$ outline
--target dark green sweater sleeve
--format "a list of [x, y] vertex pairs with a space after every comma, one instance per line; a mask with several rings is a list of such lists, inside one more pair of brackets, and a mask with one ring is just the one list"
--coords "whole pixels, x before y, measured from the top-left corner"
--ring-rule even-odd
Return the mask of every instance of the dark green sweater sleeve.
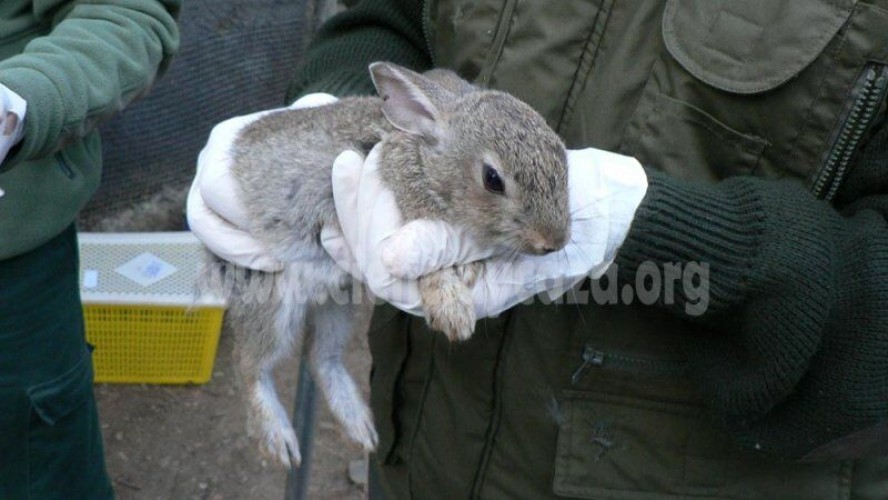
[[[688, 296], [662, 306], [701, 326], [689, 344], [691, 370], [712, 406], [747, 446], [784, 457], [798, 458], [808, 453], [824, 458], [888, 452], [888, 205], [888, 127], [863, 152], [844, 188], [845, 200], [832, 205], [819, 200], [797, 183], [738, 176], [715, 184], [693, 184], [651, 171], [649, 189], [616, 260], [621, 280], [634, 283], [635, 273], [645, 261], [708, 264], [708, 305], [700, 316], [687, 315]], [[812, 451], [828, 442], [833, 446]]]
[[[20, 54], [0, 61], [0, 81], [28, 102], [23, 140], [13, 154], [2, 163], [7, 170], [22, 160], [41, 157], [60, 148], [72, 140], [86, 135], [99, 121], [112, 115], [148, 89], [168, 64], [179, 43], [179, 33], [175, 20], [182, 0], [95, 0], [69, 2], [51, 12], [51, 19], [36, 19], [53, 24], [51, 32], [31, 41]], [[50, 16], [50, 11], [44, 11], [41, 4], [55, 4], [51, 2], [34, 1], [34, 11], [36, 16]]]
[[289, 89], [287, 97], [288, 103], [301, 95], [313, 92], [325, 92], [340, 97], [348, 95], [368, 94], [374, 92], [367, 68], [371, 62], [384, 60], [420, 71], [431, 68], [431, 57], [425, 35], [422, 30], [422, 2], [414, 0], [366, 0], [332, 18], [323, 25], [310, 45], [305, 57]]

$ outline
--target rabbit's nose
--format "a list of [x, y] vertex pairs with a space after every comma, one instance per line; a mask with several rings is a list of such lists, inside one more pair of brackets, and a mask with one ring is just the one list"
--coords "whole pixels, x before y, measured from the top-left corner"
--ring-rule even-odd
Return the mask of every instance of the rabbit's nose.
[[543, 255], [548, 254], [554, 252], [558, 249], [556, 245], [551, 241], [547, 240], [543, 240], [538, 244], [533, 246], [537, 254]]
[[563, 245], [558, 242], [556, 238], [546, 237], [534, 231], [528, 233], [528, 240], [533, 253], [539, 255], [545, 255], [559, 250]]

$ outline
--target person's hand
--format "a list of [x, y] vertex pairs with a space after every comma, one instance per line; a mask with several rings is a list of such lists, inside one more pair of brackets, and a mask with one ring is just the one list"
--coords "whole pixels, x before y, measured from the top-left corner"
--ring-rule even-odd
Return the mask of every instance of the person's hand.
[[0, 163], [2, 163], [11, 149], [22, 139], [24, 128], [23, 126], [27, 109], [27, 103], [22, 97], [5, 86], [0, 83]]
[[376, 145], [365, 159], [355, 151], [348, 150], [340, 154], [333, 163], [332, 182], [334, 198], [339, 225], [329, 224], [323, 227], [321, 233], [321, 244], [339, 266], [348, 272], [356, 279], [366, 284], [373, 293], [401, 309], [419, 315], [423, 314], [415, 280], [400, 279], [392, 275], [383, 262], [382, 249], [386, 248], [385, 244], [402, 226], [401, 215], [396, 205], [393, 193], [383, 186], [377, 171], [380, 146]]
[[[232, 118], [218, 124], [214, 127], [206, 144], [199, 154], [196, 173], [188, 195], [186, 211], [189, 227], [198, 239], [213, 253], [222, 259], [244, 267], [267, 272], [275, 272], [283, 269], [283, 264], [274, 258], [260, 242], [251, 236], [248, 229], [249, 222], [245, 209], [236, 195], [237, 189], [230, 171], [232, 162], [231, 153], [231, 143], [242, 128], [266, 114], [277, 111], [273, 109]], [[292, 104], [290, 108], [302, 108], [324, 105], [337, 101], [335, 97], [328, 94], [317, 93], [304, 96]]]
[[330, 226], [322, 229], [321, 239], [323, 246], [338, 264], [367, 285], [376, 296], [409, 313], [423, 315], [415, 278], [445, 267], [482, 260], [484, 269], [473, 290], [478, 318], [494, 316], [542, 292], [548, 292], [552, 300], [587, 277], [598, 278], [607, 270], [625, 238], [636, 210], [646, 192], [647, 178], [639, 162], [632, 158], [590, 148], [568, 151], [571, 227], [571, 241], [560, 251], [541, 256], [527, 255], [509, 258], [492, 254], [496, 250], [478, 245], [464, 230], [441, 221], [418, 220], [403, 224], [392, 193], [382, 185], [377, 172], [378, 153], [375, 147], [365, 161], [357, 153], [345, 152], [338, 157], [333, 167], [333, 191], [340, 228]]

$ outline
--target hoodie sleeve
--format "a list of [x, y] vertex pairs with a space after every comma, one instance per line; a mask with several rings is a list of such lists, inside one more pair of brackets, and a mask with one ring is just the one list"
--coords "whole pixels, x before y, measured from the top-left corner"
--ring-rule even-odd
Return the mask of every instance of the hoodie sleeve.
[[[42, 157], [59, 149], [69, 142], [87, 134], [102, 120], [121, 110], [134, 99], [147, 91], [155, 80], [167, 67], [179, 44], [179, 34], [176, 22], [182, 0], [92, 0], [68, 2], [52, 12], [52, 17], [44, 21], [52, 24], [51, 32], [30, 41], [21, 53], [0, 62], [0, 81], [28, 102], [23, 140], [9, 155], [0, 170], [6, 170], [24, 160]], [[34, 7], [35, 16], [49, 16], [41, 7], [44, 2], [36, 1]]]

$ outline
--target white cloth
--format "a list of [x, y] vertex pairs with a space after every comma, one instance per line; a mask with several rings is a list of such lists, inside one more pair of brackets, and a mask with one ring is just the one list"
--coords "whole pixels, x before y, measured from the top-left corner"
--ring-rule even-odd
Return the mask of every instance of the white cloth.
[[24, 131], [24, 122], [27, 110], [27, 102], [19, 95], [4, 85], [0, 84], [0, 164], [5, 159], [9, 151], [22, 139]]
[[[24, 132], [24, 122], [27, 110], [27, 102], [19, 95], [4, 85], [0, 84], [0, 165], [4, 162], [10, 150], [23, 138]], [[5, 191], [0, 185], [0, 199], [5, 195]]]

